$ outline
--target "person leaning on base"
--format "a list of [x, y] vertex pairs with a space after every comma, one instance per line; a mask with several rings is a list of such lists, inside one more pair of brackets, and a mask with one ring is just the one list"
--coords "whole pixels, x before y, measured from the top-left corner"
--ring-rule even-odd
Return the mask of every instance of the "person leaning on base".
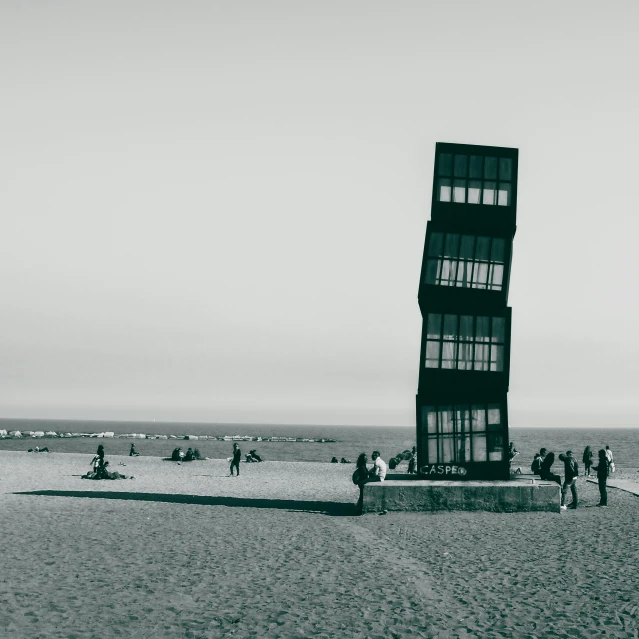
[[598, 465], [591, 468], [597, 472], [598, 483], [600, 495], [600, 503], [596, 505], [602, 507], [607, 507], [607, 479], [609, 475], [609, 463], [605, 450], [601, 449], [598, 453]]
[[541, 468], [542, 464], [546, 457], [547, 453], [547, 448], [541, 448], [539, 453], [535, 454], [533, 462], [531, 466], [531, 469], [534, 474], [539, 475], [541, 474]]
[[[578, 497], [576, 485], [576, 480], [578, 476], [578, 465], [575, 459], [574, 459], [572, 451], [568, 450], [565, 455], [561, 454], [559, 456], [560, 461], [564, 461], [565, 475], [564, 482], [562, 487], [561, 496], [561, 509], [564, 510], [568, 508], [576, 509], [578, 505]], [[565, 505], [565, 500], [567, 492], [570, 487], [572, 495], [572, 503], [568, 506]]]
[[373, 451], [372, 456], [372, 460], [374, 463], [373, 467], [370, 471], [370, 477], [369, 481], [376, 481], [383, 482], [385, 479], [387, 468], [386, 464], [381, 458], [379, 451]]

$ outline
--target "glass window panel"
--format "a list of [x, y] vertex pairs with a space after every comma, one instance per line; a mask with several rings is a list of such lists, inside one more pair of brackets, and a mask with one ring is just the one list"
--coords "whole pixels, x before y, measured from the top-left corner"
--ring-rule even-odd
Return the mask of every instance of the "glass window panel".
[[466, 180], [454, 179], [454, 185], [453, 198], [455, 203], [465, 203], [466, 199]]
[[510, 197], [511, 187], [510, 183], [500, 182], [499, 185], [498, 195], [498, 199], [497, 203], [501, 206], [510, 206]]
[[489, 260], [491, 242], [491, 238], [481, 236], [477, 238], [476, 251], [475, 259], [482, 260]]
[[469, 169], [469, 178], [475, 178], [480, 179], [482, 178], [483, 164], [483, 156], [470, 156]]
[[461, 342], [458, 347], [458, 364], [457, 366], [458, 370], [472, 370], [473, 364], [473, 344], [469, 343]]
[[441, 314], [435, 313], [429, 313], [427, 323], [427, 338], [439, 338], [441, 334]]
[[434, 406], [429, 406], [424, 408], [426, 415], [427, 431], [429, 434], [433, 434], [437, 432], [437, 413]]
[[430, 236], [428, 254], [430, 256], [438, 256], [442, 255], [443, 246], [444, 238], [444, 233], [434, 232]]
[[469, 287], [471, 280], [472, 262], [468, 261], [460, 260], [458, 263], [457, 274], [457, 278], [456, 283], [458, 287]]
[[456, 154], [454, 160], [454, 177], [467, 177], [467, 170], [468, 156], [464, 154]]
[[471, 461], [471, 437], [469, 433], [460, 436], [457, 440], [457, 454], [456, 461], [463, 463]]
[[440, 277], [440, 285], [447, 286], [449, 285], [449, 281], [451, 272], [451, 261], [446, 259], [441, 261], [442, 267]]
[[482, 432], [486, 430], [486, 422], [485, 405], [472, 405], [471, 410], [472, 425], [472, 429], [473, 433], [478, 432]]
[[494, 345], [494, 343], [491, 347], [491, 361], [490, 370], [496, 372], [503, 372], [504, 366], [504, 346], [500, 345]]
[[443, 153], [439, 155], [439, 168], [438, 172], [440, 176], [451, 176], [452, 172], [452, 154]]
[[474, 336], [473, 328], [473, 316], [465, 315], [460, 316], [459, 335], [460, 339], [468, 341], [472, 341]]
[[505, 318], [499, 317], [492, 317], [492, 342], [499, 342], [503, 343], [505, 338]]
[[428, 438], [428, 463], [437, 463], [437, 438]]
[[438, 461], [440, 463], [451, 463], [455, 461], [454, 456], [454, 438], [451, 436], [440, 437], [439, 444], [440, 442], [440, 453]]
[[496, 182], [484, 182], [483, 198], [482, 203], [485, 205], [495, 205], [496, 187]]
[[474, 370], [479, 371], [489, 371], [489, 344], [475, 344], [475, 349]]
[[487, 280], [488, 272], [488, 263], [476, 263], [473, 275], [473, 288], [485, 289]]
[[459, 255], [463, 258], [472, 260], [474, 258], [475, 240], [475, 236], [469, 235], [461, 235], [461, 241]]
[[508, 158], [500, 158], [499, 163], [499, 179], [501, 180], [512, 181], [512, 159]]
[[497, 158], [493, 157], [486, 157], [484, 164], [484, 175], [485, 179], [493, 180], [497, 179], [497, 164], [498, 166]]
[[445, 241], [444, 255], [447, 257], [458, 257], [459, 251], [460, 235], [455, 233], [451, 234], [447, 234]]
[[438, 341], [427, 341], [426, 348], [426, 368], [438, 368], [439, 364], [440, 342]]
[[488, 434], [487, 439], [488, 457], [488, 461], [502, 461], [503, 457], [503, 437], [499, 434]]
[[500, 404], [488, 404], [487, 408], [487, 412], [488, 424], [501, 424], [500, 417], [500, 408], [501, 410]]
[[492, 261], [504, 263], [505, 257], [505, 240], [502, 238], [493, 238], [492, 242], [491, 257]]
[[451, 179], [439, 179], [438, 194], [439, 192], [439, 202], [450, 202], [452, 193], [451, 188]]
[[426, 268], [425, 281], [426, 284], [435, 284], [436, 282], [439, 260], [435, 259], [428, 259]]
[[486, 439], [486, 434], [477, 434], [473, 433], [472, 438], [472, 454], [474, 462], [484, 462], [487, 460]]
[[453, 340], [457, 339], [457, 322], [458, 316], [451, 314], [445, 314], [444, 317], [444, 326], [443, 335], [444, 339]]
[[451, 341], [444, 341], [442, 345], [442, 363], [441, 365], [442, 369], [456, 369], [457, 349], [457, 342]]
[[467, 195], [469, 204], [479, 204], [481, 201], [481, 188], [482, 184], [481, 181], [475, 181], [471, 180], [468, 184], [468, 193]]
[[489, 288], [493, 290], [501, 290], [502, 286], [503, 274], [503, 266], [499, 264], [491, 265], [490, 269], [489, 278]]
[[453, 433], [453, 412], [451, 406], [441, 406], [439, 414], [440, 420], [440, 424], [439, 433]]
[[488, 342], [490, 337], [490, 318], [486, 316], [478, 316], [476, 319], [476, 341], [481, 342]]

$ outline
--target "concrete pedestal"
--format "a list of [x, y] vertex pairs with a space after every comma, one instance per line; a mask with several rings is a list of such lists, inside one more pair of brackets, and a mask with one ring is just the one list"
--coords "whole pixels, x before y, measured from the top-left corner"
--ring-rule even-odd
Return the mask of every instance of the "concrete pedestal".
[[399, 511], [451, 511], [455, 510], [505, 512], [537, 511], [560, 512], [561, 489], [557, 483], [524, 478], [507, 481], [435, 481], [408, 479], [388, 479], [383, 482], [368, 483], [364, 487], [363, 505], [362, 512]]

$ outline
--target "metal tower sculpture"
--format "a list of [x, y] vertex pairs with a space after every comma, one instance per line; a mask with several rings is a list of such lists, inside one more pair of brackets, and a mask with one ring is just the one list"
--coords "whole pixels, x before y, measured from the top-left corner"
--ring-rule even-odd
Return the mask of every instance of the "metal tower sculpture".
[[509, 479], [507, 398], [510, 364], [511, 309], [507, 304], [513, 241], [516, 225], [518, 149], [438, 143], [436, 147], [431, 213], [427, 228], [418, 299], [423, 319], [418, 393], [416, 399], [418, 472], [424, 479]]

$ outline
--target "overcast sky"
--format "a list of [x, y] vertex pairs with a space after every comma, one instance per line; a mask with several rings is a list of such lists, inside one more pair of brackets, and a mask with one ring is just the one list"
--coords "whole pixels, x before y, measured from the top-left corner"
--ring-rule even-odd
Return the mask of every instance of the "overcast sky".
[[639, 372], [638, 288], [639, 6], [636, 2], [303, 2], [184, 2], [180, 1], [0, 2], [0, 417], [139, 419], [274, 423], [414, 425], [421, 325], [417, 294], [426, 224], [429, 215], [436, 141], [516, 147], [520, 150], [518, 212], [509, 303], [513, 308], [510, 416], [512, 426], [587, 425], [637, 425]]

